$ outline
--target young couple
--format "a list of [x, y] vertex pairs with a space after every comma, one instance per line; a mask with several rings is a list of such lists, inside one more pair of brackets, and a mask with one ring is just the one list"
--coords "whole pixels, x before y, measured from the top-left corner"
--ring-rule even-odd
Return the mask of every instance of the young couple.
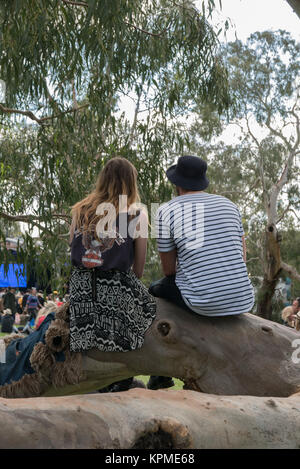
[[[142, 347], [145, 334], [155, 318], [156, 305], [154, 297], [162, 297], [192, 312], [207, 317], [240, 314], [251, 310], [254, 302], [252, 286], [248, 277], [245, 261], [246, 251], [241, 217], [236, 205], [226, 198], [204, 192], [209, 183], [206, 177], [207, 163], [197, 156], [186, 155], [179, 158], [177, 163], [169, 168], [166, 173], [169, 180], [176, 187], [177, 197], [159, 207], [156, 217], [156, 227], [157, 245], [165, 278], [152, 283], [148, 291], [140, 280], [143, 274], [146, 257], [147, 239], [141, 226], [148, 222], [146, 211], [134, 209], [140, 200], [137, 187], [137, 170], [126, 158], [115, 157], [109, 160], [99, 175], [95, 188], [87, 197], [73, 206], [72, 211], [73, 218], [70, 233], [72, 269], [70, 281], [70, 350], [79, 352], [93, 348], [98, 348], [103, 351], [129, 351]], [[148, 387], [152, 389], [171, 386], [172, 380], [167, 377], [151, 377]], [[105, 204], [112, 204], [116, 210], [114, 220], [109, 215], [109, 210], [105, 210]]]

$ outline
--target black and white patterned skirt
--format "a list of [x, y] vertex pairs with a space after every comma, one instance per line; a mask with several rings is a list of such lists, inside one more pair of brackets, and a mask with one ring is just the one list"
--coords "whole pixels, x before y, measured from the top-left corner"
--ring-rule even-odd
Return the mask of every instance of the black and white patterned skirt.
[[89, 269], [73, 268], [70, 280], [70, 350], [74, 352], [81, 352], [95, 347], [103, 351], [113, 351], [124, 352], [137, 349], [143, 345], [145, 333], [154, 321], [156, 312], [156, 304], [154, 298], [132, 271], [127, 272], [115, 271], [102, 271], [95, 269]]

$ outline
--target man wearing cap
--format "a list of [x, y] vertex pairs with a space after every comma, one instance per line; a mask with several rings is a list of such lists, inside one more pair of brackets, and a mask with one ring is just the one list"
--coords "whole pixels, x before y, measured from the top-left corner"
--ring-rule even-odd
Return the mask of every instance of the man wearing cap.
[[[149, 291], [155, 296], [167, 299], [186, 309], [202, 316], [213, 317], [240, 314], [251, 310], [254, 303], [253, 288], [249, 279], [245, 262], [246, 258], [246, 249], [241, 217], [237, 206], [225, 197], [204, 192], [209, 183], [206, 175], [207, 163], [197, 156], [186, 155], [179, 158], [177, 163], [169, 168], [166, 173], [168, 178], [176, 187], [177, 197], [159, 207], [156, 218], [157, 244], [165, 277], [151, 284]], [[151, 377], [147, 387], [151, 389], [169, 387], [167, 381], [171, 378]]]

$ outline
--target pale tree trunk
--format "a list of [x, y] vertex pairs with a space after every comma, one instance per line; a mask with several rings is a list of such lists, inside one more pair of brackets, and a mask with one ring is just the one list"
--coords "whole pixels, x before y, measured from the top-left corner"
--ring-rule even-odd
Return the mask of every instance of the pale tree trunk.
[[[161, 454], [156, 451], [152, 452], [152, 462], [161, 461], [165, 456], [183, 464], [196, 461], [196, 456], [192, 452], [184, 454], [183, 450], [198, 449], [299, 449], [300, 418], [300, 395], [295, 395], [288, 398], [273, 398], [246, 396], [217, 396], [189, 391], [152, 391], [144, 389], [135, 389], [127, 392], [60, 397], [27, 399], [0, 399], [0, 449], [130, 449], [130, 458], [139, 456], [139, 452], [131, 451], [138, 449], [181, 449], [179, 453]], [[112, 450], [106, 457], [106, 462], [113, 463], [114, 454]], [[115, 462], [121, 462], [119, 452], [114, 455], [120, 459]]]
[[261, 317], [271, 320], [272, 318], [272, 301], [281, 270], [281, 266], [280, 247], [278, 234], [275, 227], [269, 225], [264, 235], [264, 276], [262, 285], [258, 293], [257, 314]]
[[268, 221], [264, 237], [264, 273], [262, 285], [258, 293], [257, 314], [266, 319], [272, 320], [272, 300], [281, 271], [284, 270], [293, 278], [299, 280], [300, 276], [294, 267], [288, 265], [281, 260], [280, 247], [281, 236], [279, 234], [276, 225], [278, 223], [277, 216], [277, 203], [278, 197], [283, 187], [288, 181], [288, 174], [292, 166], [296, 153], [293, 149], [290, 153], [283, 171], [278, 181], [271, 189], [266, 206]]
[[300, 19], [300, 0], [286, 0], [289, 5], [291, 6], [294, 11], [298, 16]]
[[[263, 163], [263, 161], [260, 162], [260, 175], [262, 183], [265, 209], [267, 216], [267, 224], [264, 236], [264, 248], [263, 283], [258, 293], [257, 314], [266, 319], [272, 319], [272, 299], [274, 295], [277, 283], [282, 269], [285, 270], [294, 278], [300, 277], [295, 269], [282, 262], [280, 252], [280, 245], [281, 237], [278, 232], [277, 225], [283, 215], [279, 219], [277, 211], [278, 198], [283, 188], [289, 181], [289, 175], [296, 156], [299, 152], [298, 148], [300, 143], [300, 126], [299, 117], [296, 113], [296, 103], [291, 112], [296, 120], [296, 141], [292, 147], [286, 138], [270, 125], [270, 118], [267, 123], [267, 126], [272, 133], [282, 139], [289, 153], [283, 170], [277, 182], [271, 188], [269, 192], [266, 191]], [[284, 212], [284, 214], [289, 210], [289, 206]]]

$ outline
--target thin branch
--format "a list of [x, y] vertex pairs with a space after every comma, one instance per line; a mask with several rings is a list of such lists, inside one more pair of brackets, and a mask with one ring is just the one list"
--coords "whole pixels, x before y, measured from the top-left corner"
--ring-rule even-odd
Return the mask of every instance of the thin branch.
[[247, 115], [246, 117], [246, 123], [248, 131], [248, 132], [256, 144], [259, 150], [260, 147], [260, 143], [259, 142], [251, 130], [249, 122], [249, 119]]
[[219, 193], [219, 195], [223, 196], [221, 195], [232, 194], [236, 194], [243, 195], [244, 197], [245, 193], [244, 191], [230, 190], [226, 190], [228, 191], [223, 191]]
[[252, 258], [248, 259], [250, 260], [246, 260], [246, 263], [248, 263], [254, 260], [260, 260], [260, 258], [258, 257], [254, 257]]
[[153, 33], [151, 32], [138, 27], [135, 25], [126, 21], [124, 21], [124, 25], [125, 24], [128, 26], [133, 28], [138, 31], [143, 33], [144, 34], [154, 37], [159, 38], [159, 37], [163, 37], [163, 34], [168, 30], [165, 30], [160, 33]]
[[300, 221], [300, 219], [297, 213], [292, 209], [290, 209], [290, 213], [291, 212], [294, 214], [298, 221]]
[[271, 194], [269, 199], [268, 210], [267, 209], [268, 215], [268, 223], [270, 224], [275, 223], [275, 219], [277, 218], [277, 208], [276, 208], [278, 196], [280, 192], [283, 187], [288, 181], [288, 172], [292, 165], [295, 154], [292, 150], [287, 160], [285, 166], [281, 175], [277, 183], [272, 186], [271, 190]]
[[289, 203], [286, 209], [282, 212], [281, 216], [277, 219], [276, 224], [278, 224], [283, 218], [286, 214], [287, 213], [291, 210], [290, 209], [291, 204]]
[[81, 6], [87, 8], [88, 8], [88, 4], [85, 2], [81, 2], [69, 0], [62, 0], [63, 2], [63, 3], [76, 6]]
[[266, 123], [267, 128], [275, 135], [283, 141], [288, 149], [291, 150], [292, 150], [292, 145], [291, 147], [290, 143], [284, 135], [280, 132], [275, 129], [270, 125], [269, 120]]
[[296, 269], [292, 266], [281, 261], [281, 268], [287, 272], [290, 276], [292, 278], [298, 281], [300, 281], [300, 275]]
[[[131, 27], [138, 31], [150, 36], [158, 38], [163, 36], [163, 35], [167, 30], [167, 29], [163, 31], [160, 33], [153, 33], [149, 31], [143, 29], [133, 24], [126, 21], [123, 21], [123, 23], [130, 27]], [[89, 7], [88, 3], [75, 1], [69, 0], [62, 0], [64, 4], [70, 5], [79, 6], [87, 8]]]

